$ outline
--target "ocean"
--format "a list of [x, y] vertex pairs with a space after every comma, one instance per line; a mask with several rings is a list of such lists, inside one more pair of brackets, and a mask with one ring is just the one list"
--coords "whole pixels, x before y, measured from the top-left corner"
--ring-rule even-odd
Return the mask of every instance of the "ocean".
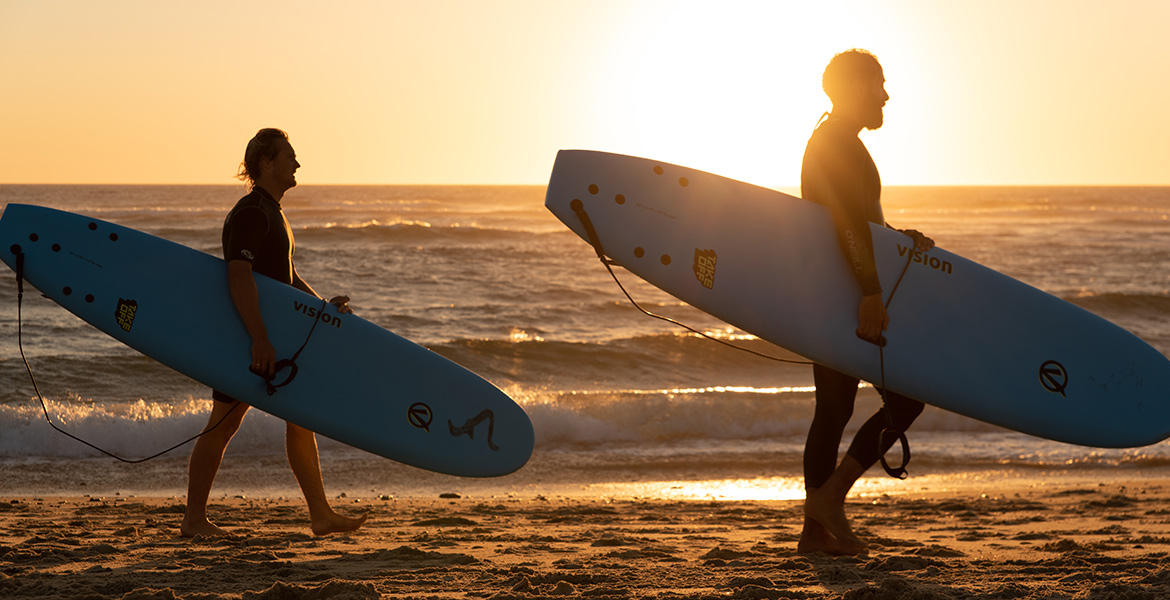
[[[499, 386], [525, 408], [535, 424], [536, 448], [530, 464], [513, 475], [491, 479], [466, 479], [427, 473], [321, 438], [322, 463], [328, 492], [352, 498], [457, 493], [470, 496], [581, 495], [731, 499], [792, 499], [801, 497], [801, 454], [813, 407], [811, 367], [772, 362], [721, 345], [640, 313], [627, 301], [589, 247], [543, 208], [543, 186], [301, 186], [290, 191], [282, 203], [296, 235], [298, 272], [323, 296], [347, 294], [357, 314], [460, 363]], [[882, 194], [887, 220], [896, 226], [919, 229], [944, 247], [1090, 310], [1128, 329], [1164, 353], [1170, 350], [1170, 195], [1168, 187], [888, 187]], [[83, 438], [128, 458], [150, 455], [196, 434], [206, 422], [211, 390], [120, 344], [30, 289], [23, 304], [23, 347], [55, 423]], [[184, 495], [188, 445], [140, 466], [118, 463], [50, 429], [17, 349], [16, 278], [8, 270], [0, 282], [0, 495]], [[1132, 449], [1094, 449], [1038, 439], [929, 407], [908, 434], [913, 450], [909, 480], [899, 483], [873, 468], [857, 489], [870, 494], [1026, 478], [1082, 478], [1089, 483], [1106, 471], [1139, 480], [1144, 473], [1170, 468], [1170, 443]], [[0, 185], [0, 203], [30, 203], [79, 212], [142, 230], [220, 257], [222, 217], [246, 190], [235, 186]], [[253, 410], [230, 448], [212, 495], [297, 495], [283, 455], [283, 422]], [[618, 269], [619, 276], [640, 304], [721, 338], [767, 354], [791, 355], [690, 307]], [[878, 407], [879, 399], [871, 386], [861, 390], [850, 433]]]

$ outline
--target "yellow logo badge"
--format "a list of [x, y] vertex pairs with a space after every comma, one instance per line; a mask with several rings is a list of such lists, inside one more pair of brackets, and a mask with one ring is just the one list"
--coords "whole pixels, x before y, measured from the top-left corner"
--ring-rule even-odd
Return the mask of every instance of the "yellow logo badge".
[[717, 256], [715, 250], [702, 250], [695, 248], [693, 271], [698, 281], [705, 287], [709, 289], [713, 288], [716, 270]]
[[138, 306], [136, 301], [123, 299], [120, 298], [115, 313], [115, 319], [119, 326], [125, 331], [130, 332]]

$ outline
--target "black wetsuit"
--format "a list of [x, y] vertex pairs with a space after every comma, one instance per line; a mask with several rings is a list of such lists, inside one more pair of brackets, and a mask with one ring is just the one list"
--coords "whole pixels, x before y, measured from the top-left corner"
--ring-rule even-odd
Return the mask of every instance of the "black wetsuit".
[[[222, 245], [225, 261], [244, 260], [250, 263], [254, 272], [291, 285], [294, 280], [293, 256], [295, 245], [291, 229], [281, 210], [280, 204], [261, 188], [255, 187], [252, 192], [240, 199], [226, 217], [222, 234]], [[215, 389], [212, 396], [215, 400], [232, 402], [236, 400]]]
[[[801, 190], [803, 197], [826, 206], [832, 214], [842, 252], [865, 296], [882, 292], [873, 256], [872, 239], [869, 223], [885, 224], [880, 203], [881, 182], [876, 165], [853, 129], [830, 116], [813, 134], [807, 145], [801, 175]], [[837, 466], [837, 454], [844, 429], [852, 416], [859, 380], [819, 364], [815, 364], [816, 408], [803, 456], [806, 488], [819, 488], [825, 484]], [[867, 470], [898, 438], [889, 434], [879, 447], [882, 430], [888, 427], [892, 417], [894, 430], [905, 431], [923, 409], [923, 403], [889, 391], [884, 407], [860, 428], [847, 452]]]
[[293, 255], [295, 248], [292, 231], [281, 210], [281, 206], [263, 188], [255, 187], [252, 192], [240, 199], [226, 217], [222, 234], [222, 243], [225, 261], [244, 260], [251, 264], [253, 271], [290, 285], [293, 283]]

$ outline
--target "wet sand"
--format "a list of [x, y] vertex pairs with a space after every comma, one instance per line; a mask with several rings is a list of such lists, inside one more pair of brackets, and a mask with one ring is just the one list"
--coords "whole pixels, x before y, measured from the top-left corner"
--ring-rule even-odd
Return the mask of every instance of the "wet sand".
[[345, 497], [334, 500], [340, 512], [370, 511], [371, 519], [359, 532], [323, 537], [309, 535], [307, 515], [300, 497], [221, 497], [211, 502], [212, 519], [232, 532], [231, 537], [183, 539], [177, 530], [183, 511], [182, 497], [24, 497], [0, 499], [0, 598], [237, 599], [497, 598], [525, 600], [562, 597], [607, 598], [975, 599], [1068, 598], [1143, 600], [1170, 597], [1170, 478], [1136, 484], [1016, 481], [995, 490], [912, 491], [852, 498], [848, 507], [858, 533], [872, 544], [867, 556], [798, 555], [795, 550], [801, 522], [801, 501], [726, 501], [554, 496], [448, 497]]

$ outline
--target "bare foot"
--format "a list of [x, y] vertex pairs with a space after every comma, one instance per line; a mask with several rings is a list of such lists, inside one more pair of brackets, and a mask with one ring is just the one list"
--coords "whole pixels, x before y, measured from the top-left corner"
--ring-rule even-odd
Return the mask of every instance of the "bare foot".
[[311, 522], [311, 530], [314, 535], [319, 536], [356, 530], [368, 519], [369, 513], [364, 513], [356, 518], [349, 518], [331, 512], [323, 518]]
[[863, 553], [868, 549], [868, 545], [854, 534], [845, 515], [843, 504], [825, 502], [819, 493], [815, 492], [808, 495], [804, 505], [806, 520], [811, 520], [822, 527], [824, 531], [838, 542], [841, 554], [852, 555]]
[[231, 535], [228, 532], [211, 523], [207, 519], [189, 522], [185, 518], [180, 527], [180, 536], [186, 538], [190, 538], [198, 536], [219, 537]]
[[852, 556], [865, 552], [864, 548], [860, 549], [843, 544], [829, 533], [821, 524], [806, 516], [800, 540], [797, 545], [797, 553], [803, 555], [821, 552], [834, 556]]

